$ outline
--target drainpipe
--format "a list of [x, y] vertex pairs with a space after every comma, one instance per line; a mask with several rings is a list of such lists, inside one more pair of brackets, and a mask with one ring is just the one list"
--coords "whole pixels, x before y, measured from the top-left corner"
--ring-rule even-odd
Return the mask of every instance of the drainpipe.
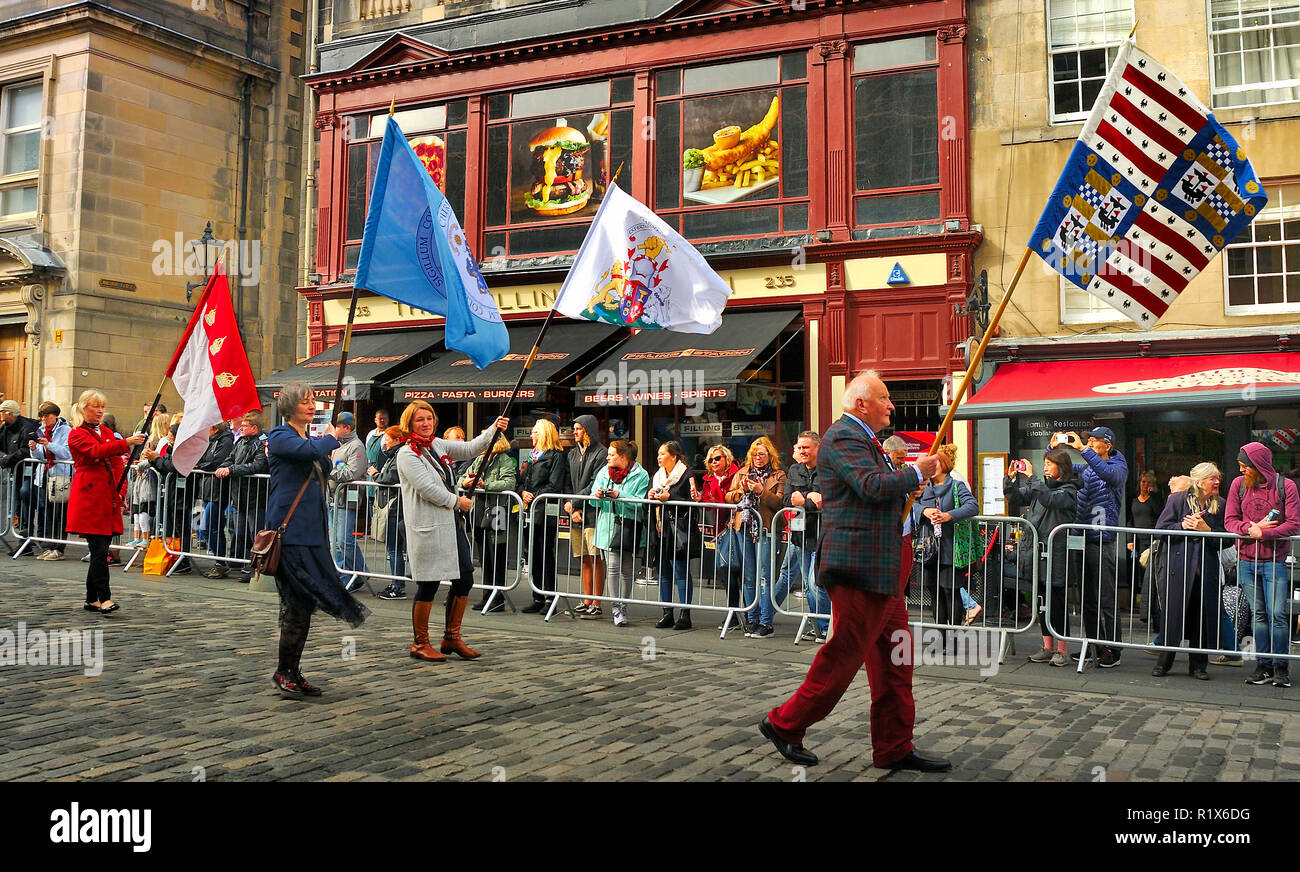
[[[299, 286], [307, 286], [313, 267], [315, 229], [317, 221], [316, 206], [318, 188], [315, 170], [316, 152], [315, 121], [318, 97], [313, 89], [303, 83], [302, 144], [300, 151], [302, 158], [302, 220], [298, 223], [301, 229], [300, 250]], [[310, 0], [306, 31], [305, 58], [309, 72], [314, 73], [320, 69], [317, 51], [320, 11], [320, 0]], [[307, 309], [305, 300], [300, 294], [297, 303], [295, 360], [308, 357], [306, 331]]]
[[[248, 191], [249, 185], [253, 76], [246, 75], [243, 81], [241, 101], [241, 130], [239, 160], [240, 190], [237, 233], [236, 238], [242, 251], [247, 250]], [[248, 61], [253, 61], [254, 35], [254, 17], [257, 4], [255, 0], [249, 0], [246, 15], [246, 41], [245, 54]], [[243, 334], [243, 285], [242, 276], [245, 265], [240, 262], [241, 276], [236, 285], [235, 311], [237, 324]]]

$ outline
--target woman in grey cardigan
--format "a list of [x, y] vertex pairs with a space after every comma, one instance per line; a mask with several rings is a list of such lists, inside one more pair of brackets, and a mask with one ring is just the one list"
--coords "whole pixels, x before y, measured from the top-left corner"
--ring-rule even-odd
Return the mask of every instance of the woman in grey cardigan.
[[[470, 546], [465, 527], [466, 514], [472, 506], [469, 498], [457, 495], [452, 463], [471, 460], [491, 444], [496, 430], [506, 431], [509, 420], [500, 417], [471, 442], [454, 442], [433, 438], [439, 422], [430, 404], [416, 400], [402, 413], [401, 426], [408, 435], [406, 445], [398, 451], [397, 461], [410, 570], [418, 586], [413, 608], [414, 641], [409, 651], [412, 658], [444, 663], [446, 654], [455, 653], [463, 659], [476, 659], [481, 653], [463, 644], [460, 629], [474, 577]], [[430, 646], [428, 624], [434, 598], [442, 579], [453, 580], [446, 604], [444, 636], [439, 651]]]

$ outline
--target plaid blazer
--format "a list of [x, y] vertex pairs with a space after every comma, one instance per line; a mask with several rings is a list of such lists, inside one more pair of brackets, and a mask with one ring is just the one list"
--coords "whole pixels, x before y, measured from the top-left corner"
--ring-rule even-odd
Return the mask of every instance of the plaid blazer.
[[899, 575], [902, 550], [902, 519], [906, 494], [917, 486], [917, 473], [911, 468], [893, 471], [880, 448], [867, 436], [861, 425], [844, 415], [823, 436], [818, 457], [818, 474], [824, 499], [817, 557], [817, 580], [821, 585], [846, 584], [875, 594], [900, 595]]

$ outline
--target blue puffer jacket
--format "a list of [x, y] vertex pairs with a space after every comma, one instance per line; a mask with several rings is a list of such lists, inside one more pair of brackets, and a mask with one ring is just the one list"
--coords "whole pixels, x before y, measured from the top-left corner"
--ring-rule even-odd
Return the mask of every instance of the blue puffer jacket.
[[[1128, 469], [1126, 460], [1119, 451], [1113, 452], [1110, 457], [1104, 460], [1093, 450], [1085, 448], [1082, 453], [1084, 464], [1074, 466], [1074, 471], [1081, 481], [1077, 499], [1077, 523], [1096, 526], [1118, 526], [1122, 501]], [[1090, 531], [1085, 534], [1089, 541], [1113, 541], [1116, 535], [1110, 531]]]

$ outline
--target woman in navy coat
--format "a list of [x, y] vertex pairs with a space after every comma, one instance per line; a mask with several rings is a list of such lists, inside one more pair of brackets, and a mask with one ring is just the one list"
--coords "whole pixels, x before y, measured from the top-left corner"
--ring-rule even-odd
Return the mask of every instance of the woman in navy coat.
[[[1152, 539], [1168, 552], [1161, 570], [1153, 581], [1160, 593], [1160, 637], [1165, 645], [1178, 646], [1185, 637], [1192, 648], [1220, 648], [1224, 643], [1218, 640], [1220, 584], [1219, 551], [1226, 541], [1218, 538], [1175, 534]], [[1219, 493], [1221, 473], [1215, 463], [1200, 463], [1191, 470], [1191, 490], [1172, 492], [1156, 524], [1156, 529], [1174, 531], [1225, 532], [1224, 520], [1225, 504]], [[1208, 654], [1189, 654], [1189, 675], [1208, 681]], [[1156, 677], [1169, 674], [1175, 655], [1172, 651], [1161, 653], [1152, 673]]]
[[278, 409], [288, 423], [275, 427], [268, 435], [270, 485], [265, 520], [267, 530], [278, 528], [284, 521], [304, 480], [309, 482], [283, 533], [279, 562], [275, 578], [281, 601], [279, 659], [273, 682], [280, 693], [290, 697], [319, 696], [321, 691], [304, 678], [299, 668], [313, 612], [317, 608], [355, 628], [363, 622], [370, 611], [346, 592], [329, 550], [325, 499], [321, 483], [328, 467], [330, 453], [340, 445], [329, 426], [324, 437], [308, 438], [307, 429], [316, 412], [312, 388], [304, 384], [289, 384], [282, 389], [277, 400]]

